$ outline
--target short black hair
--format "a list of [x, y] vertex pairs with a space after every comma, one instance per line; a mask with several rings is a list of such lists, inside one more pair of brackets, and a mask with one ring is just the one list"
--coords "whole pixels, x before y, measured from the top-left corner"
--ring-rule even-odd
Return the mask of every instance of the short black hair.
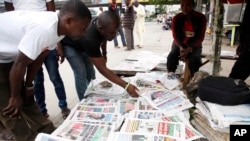
[[91, 13], [87, 6], [80, 0], [68, 0], [62, 7], [60, 11], [60, 16], [64, 15], [64, 14], [69, 12], [70, 13], [74, 14], [77, 18], [85, 19], [86, 18], [90, 19], [92, 18]]
[[98, 17], [98, 18], [101, 22], [103, 25], [101, 26], [105, 26], [104, 27], [110, 24], [116, 24], [118, 27], [120, 24], [120, 20], [119, 16], [110, 11], [105, 11], [101, 13]]

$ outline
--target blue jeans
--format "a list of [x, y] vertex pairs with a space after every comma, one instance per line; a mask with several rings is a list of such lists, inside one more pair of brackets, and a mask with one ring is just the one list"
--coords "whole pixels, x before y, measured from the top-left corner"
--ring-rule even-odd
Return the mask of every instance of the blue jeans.
[[[125, 39], [124, 33], [122, 27], [120, 26], [119, 25], [118, 32], [120, 35], [123, 46], [127, 46]], [[114, 46], [118, 46], [117, 35], [114, 39]]]
[[[66, 96], [64, 85], [59, 72], [58, 67], [59, 67], [56, 56], [56, 50], [52, 50], [46, 57], [44, 63], [48, 72], [51, 82], [53, 83], [56, 94], [59, 100], [59, 106], [61, 109], [67, 107]], [[38, 104], [42, 113], [47, 113], [46, 105], [45, 101], [45, 97], [44, 80], [43, 68], [41, 67], [35, 76], [34, 81], [34, 92], [36, 100], [36, 101]]]
[[63, 48], [64, 54], [70, 65], [73, 71], [75, 79], [75, 85], [79, 100], [81, 100], [84, 98], [84, 94], [86, 90], [88, 85], [92, 79], [95, 79], [95, 71], [92, 63], [86, 53], [81, 52], [72, 47], [68, 45], [64, 45]]

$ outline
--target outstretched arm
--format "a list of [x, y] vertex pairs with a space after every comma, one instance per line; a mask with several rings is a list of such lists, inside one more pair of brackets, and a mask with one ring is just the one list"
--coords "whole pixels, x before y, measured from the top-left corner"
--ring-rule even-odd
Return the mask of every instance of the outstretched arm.
[[92, 62], [101, 74], [111, 81], [126, 89], [127, 92], [133, 97], [137, 97], [139, 96], [137, 92], [135, 92], [139, 90], [134, 86], [135, 85], [129, 84], [123, 80], [115, 74], [109, 69], [106, 66], [105, 59], [102, 57], [95, 58], [91, 57], [90, 58]]

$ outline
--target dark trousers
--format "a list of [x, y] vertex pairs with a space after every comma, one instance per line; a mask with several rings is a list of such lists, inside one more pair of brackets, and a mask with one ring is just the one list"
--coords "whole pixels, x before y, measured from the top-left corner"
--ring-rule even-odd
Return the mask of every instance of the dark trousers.
[[[34, 141], [38, 133], [42, 132], [46, 133], [50, 133], [56, 128], [52, 125], [54, 124], [49, 120], [43, 117], [42, 113], [40, 111], [38, 106], [35, 101], [30, 99], [27, 104], [25, 101], [25, 94], [23, 93], [24, 87], [23, 87], [21, 92], [20, 90], [20, 95], [24, 98], [24, 102], [20, 114], [20, 118], [15, 117], [11, 118], [7, 116], [3, 115], [3, 108], [7, 106], [9, 102], [10, 94], [10, 90], [9, 73], [11, 69], [12, 65], [12, 63], [8, 63], [2, 64], [0, 62], [0, 116], [0, 120], [7, 129], [12, 132], [15, 137], [17, 141]], [[24, 82], [19, 82], [22, 83]]]
[[[53, 83], [56, 94], [59, 101], [58, 106], [62, 109], [66, 107], [67, 107], [66, 96], [64, 85], [59, 72], [59, 66], [58, 61], [56, 57], [56, 50], [52, 50], [46, 57], [44, 61], [45, 66], [48, 72], [51, 82]], [[45, 101], [45, 97], [44, 78], [43, 70], [42, 66], [38, 72], [37, 72], [35, 77], [34, 80], [34, 92], [36, 100], [39, 106], [41, 111], [43, 114], [47, 113], [47, 110]]]
[[[198, 71], [201, 64], [201, 56], [202, 48], [201, 46], [196, 48], [194, 48], [192, 53], [190, 53], [188, 57], [189, 61], [189, 67], [191, 75], [191, 76], [195, 75], [193, 74]], [[179, 47], [178, 47], [173, 43], [172, 42], [172, 47], [170, 52], [167, 58], [167, 70], [170, 72], [175, 72], [179, 63], [180, 50]]]
[[250, 51], [245, 51], [244, 53], [243, 51], [235, 63], [233, 67], [229, 76], [231, 78], [244, 80], [247, 79], [250, 74], [250, 68], [249, 66], [250, 62], [249, 64], [250, 58]]
[[127, 49], [129, 50], [134, 49], [134, 42], [133, 29], [128, 28], [124, 28], [126, 41], [127, 41]]
[[[121, 26], [119, 26], [118, 31], [119, 35], [120, 35], [123, 46], [127, 46], [124, 34], [123, 30]], [[114, 46], [118, 46], [117, 35], [114, 39]]]

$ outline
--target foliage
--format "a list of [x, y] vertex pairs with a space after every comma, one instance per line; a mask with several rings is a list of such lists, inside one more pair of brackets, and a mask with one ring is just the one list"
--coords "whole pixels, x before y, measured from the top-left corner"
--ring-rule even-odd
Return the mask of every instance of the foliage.
[[152, 4], [158, 5], [171, 4], [179, 4], [180, 2], [180, 0], [149, 0], [149, 3]]

